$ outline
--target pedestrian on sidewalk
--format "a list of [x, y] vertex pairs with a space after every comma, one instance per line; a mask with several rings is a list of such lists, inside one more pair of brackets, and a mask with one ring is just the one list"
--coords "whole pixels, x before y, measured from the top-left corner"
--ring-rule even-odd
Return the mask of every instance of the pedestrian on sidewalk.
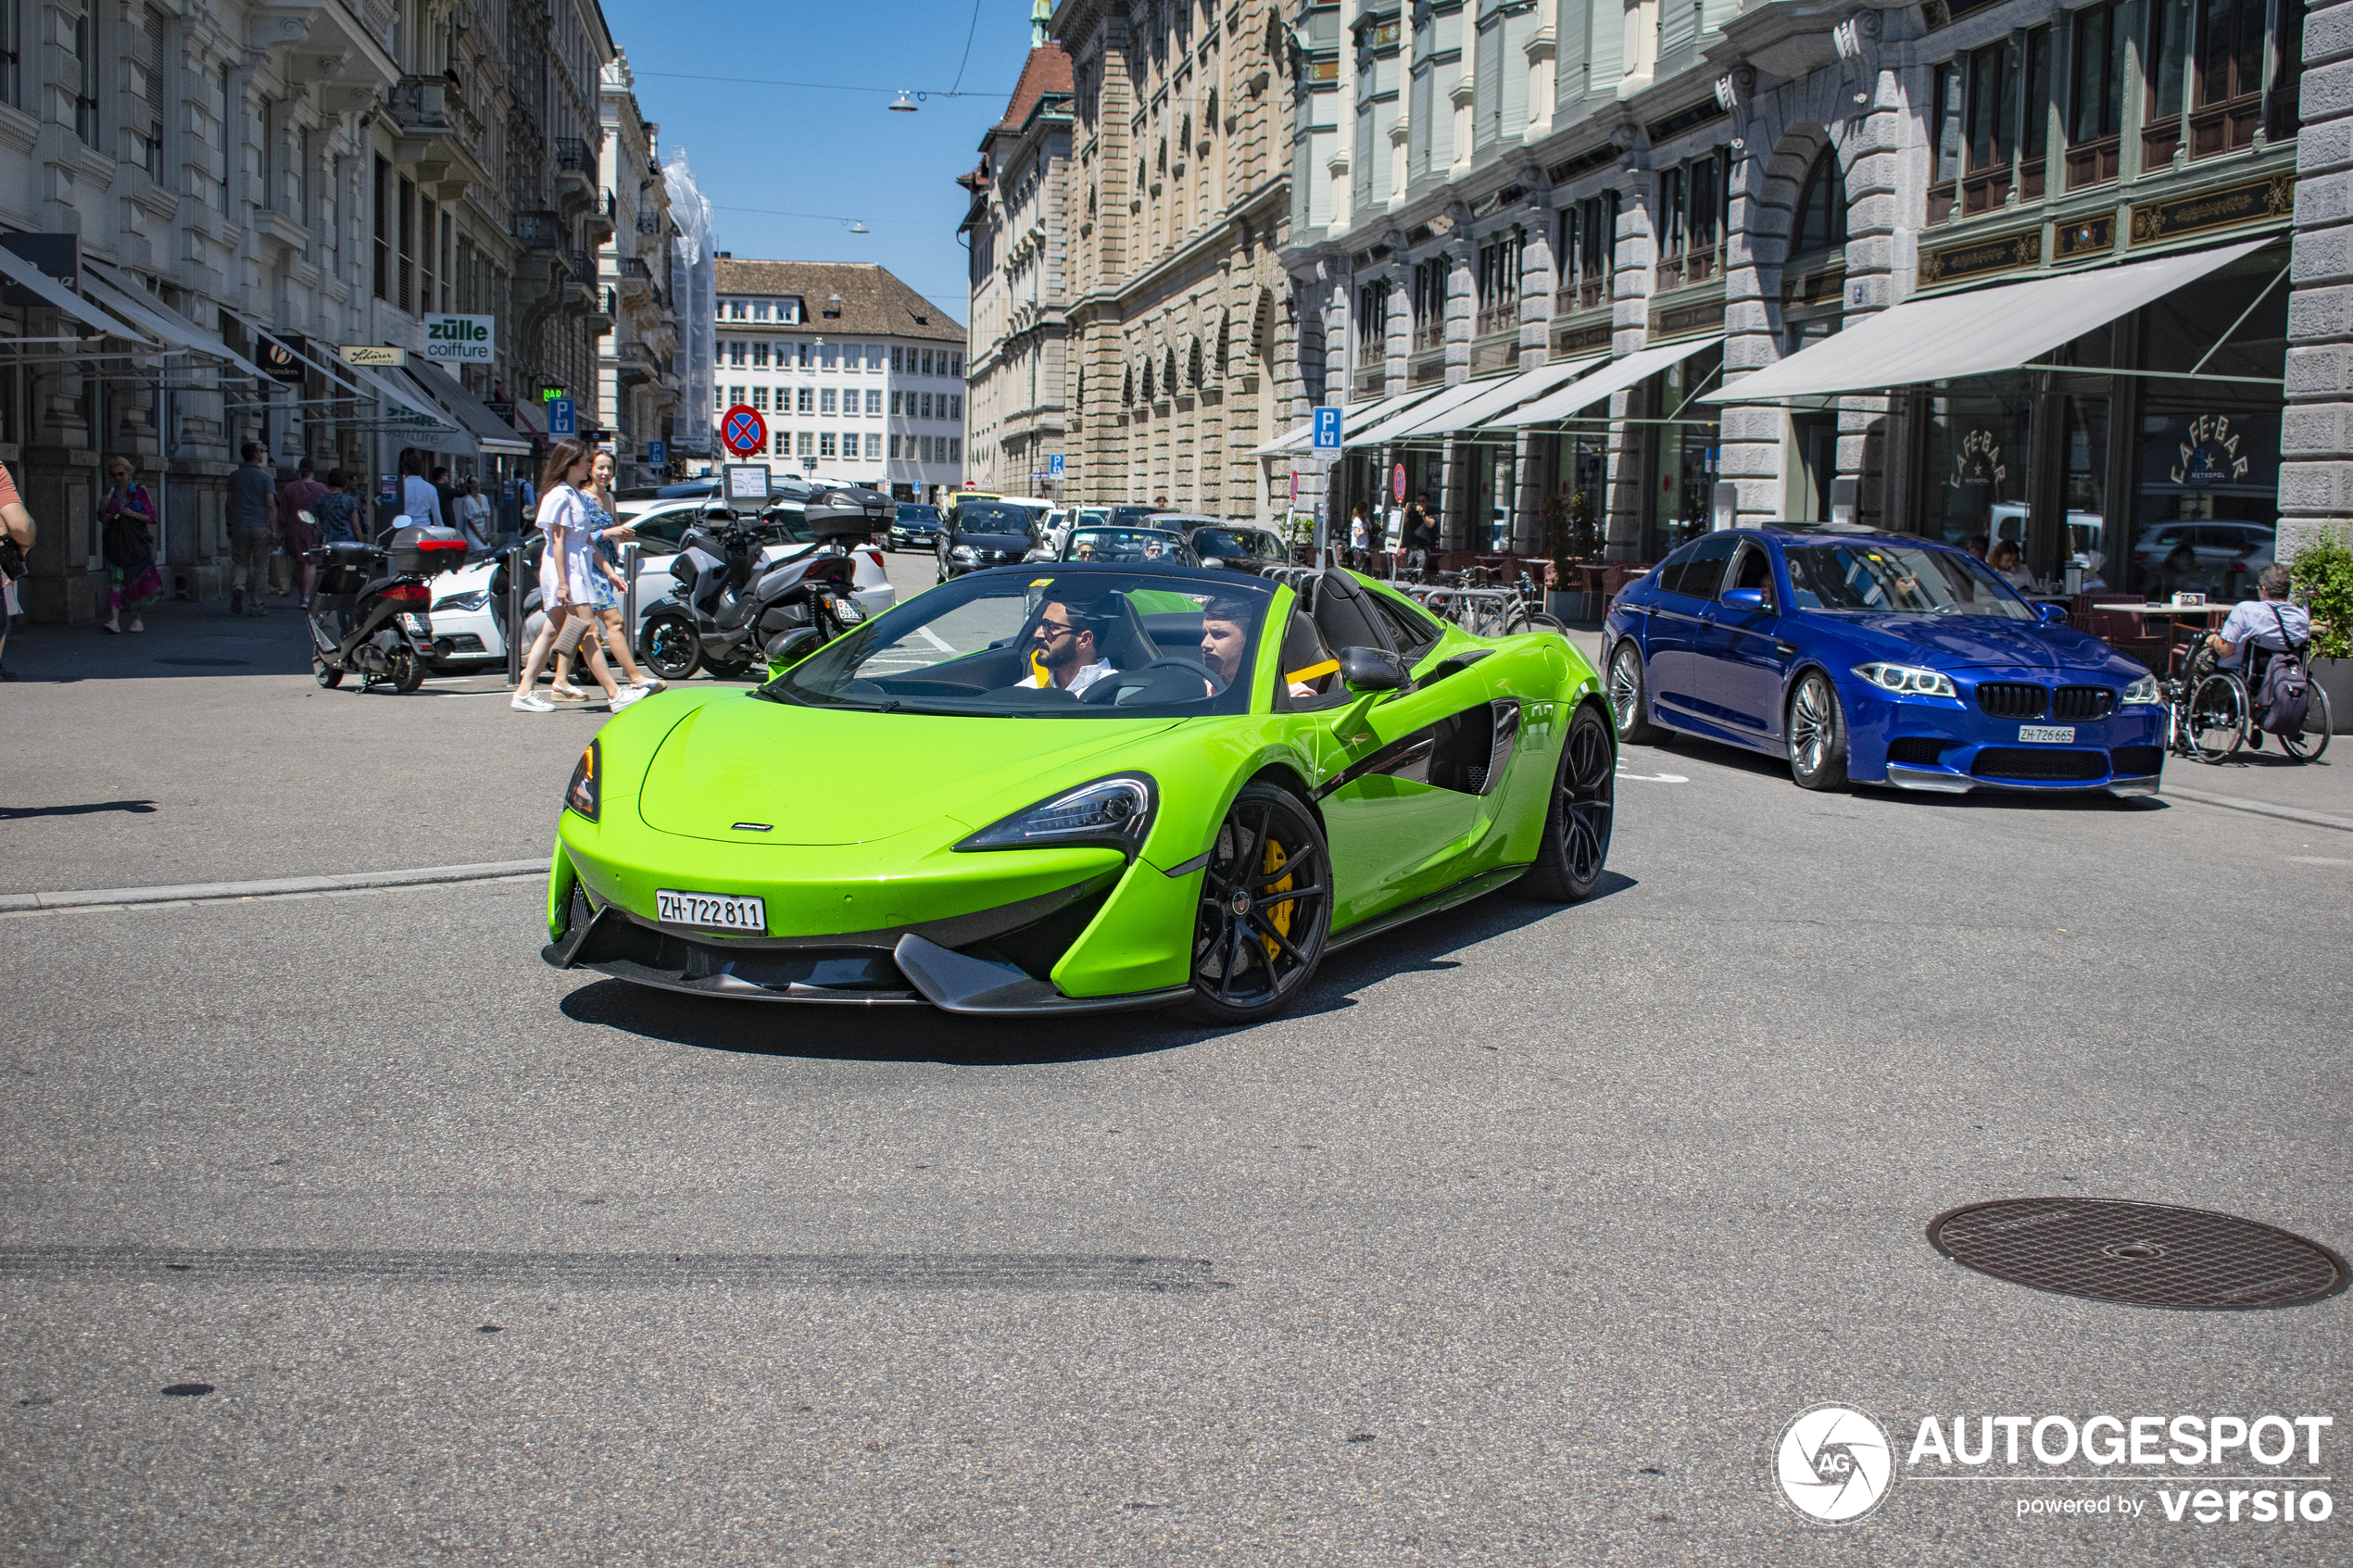
[[[25, 557], [35, 542], [36, 531], [33, 520], [22, 502], [5, 464], [0, 464], [0, 653], [4, 653], [7, 631], [19, 608], [16, 584], [26, 570]], [[0, 662], [0, 681], [15, 681], [18, 677]]]
[[[592, 673], [601, 657], [599, 643], [623, 666], [629, 686], [643, 691], [662, 689], [664, 682], [648, 677], [635, 662], [624, 620], [626, 583], [617, 545], [635, 541], [635, 530], [613, 520], [616, 460], [611, 453], [599, 451], [593, 458], [591, 484], [586, 494], [596, 553], [590, 615], [580, 618], [582, 656], [591, 662]], [[587, 699], [571, 682], [572, 651], [560, 639], [550, 695], [558, 701]]]
[[120, 621], [125, 609], [131, 613], [130, 633], [144, 632], [141, 615], [162, 596], [163, 582], [155, 559], [154, 524], [157, 521], [155, 503], [144, 487], [136, 483], [130, 461], [118, 456], [108, 465], [109, 487], [101, 507], [102, 549], [108, 575], [108, 619], [102, 624], [107, 633], [120, 634], [126, 630]]
[[298, 607], [307, 609], [315, 585], [316, 567], [306, 558], [308, 552], [318, 546], [320, 536], [317, 508], [329, 488], [316, 479], [313, 460], [306, 456], [298, 462], [296, 478], [280, 490], [281, 531], [293, 590], [296, 596]]
[[[590, 453], [585, 444], [573, 437], [556, 442], [542, 470], [543, 495], [538, 517], [547, 543], [539, 575], [547, 620], [528, 656], [510, 706], [522, 711], [551, 712], [555, 705], [535, 691], [538, 675], [568, 621], [587, 612], [593, 601], [594, 546], [590, 504], [579, 487], [590, 475]], [[640, 688], [618, 689], [599, 658], [591, 659], [591, 669], [604, 687], [611, 710], [617, 712], [646, 695]]]
[[434, 466], [432, 470], [430, 480], [434, 488], [439, 514], [444, 527], [457, 527], [457, 489], [451, 481], [451, 470], [446, 466]]
[[438, 491], [425, 476], [423, 456], [414, 448], [403, 453], [402, 509], [412, 527], [444, 526]]
[[468, 477], [456, 499], [456, 525], [467, 542], [470, 550], [487, 551], [491, 544], [491, 503], [482, 495], [479, 478]]
[[355, 492], [357, 478], [351, 471], [338, 468], [330, 470], [326, 485], [314, 508], [321, 543], [357, 543], [360, 501]]
[[230, 540], [230, 614], [258, 617], [265, 614], [270, 556], [279, 532], [279, 513], [274, 473], [265, 465], [266, 449], [260, 442], [247, 441], [241, 449], [244, 464], [231, 474], [227, 488], [227, 518]]

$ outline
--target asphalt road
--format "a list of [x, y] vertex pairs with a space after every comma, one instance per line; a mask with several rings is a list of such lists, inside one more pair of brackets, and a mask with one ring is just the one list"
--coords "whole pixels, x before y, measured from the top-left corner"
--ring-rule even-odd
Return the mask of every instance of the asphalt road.
[[[1961, 1202], [2022, 1193], [2123, 1197], [2221, 1209], [2351, 1248], [2343, 959], [2353, 834], [2198, 806], [1804, 795], [1765, 763], [1692, 746], [1629, 750], [1604, 894], [1571, 910], [1490, 897], [1334, 959], [1292, 1017], [1226, 1034], [1156, 1014], [1025, 1026], [702, 1003], [544, 968], [532, 882], [0, 918], [0, 1552], [9, 1562], [1483, 1563], [2313, 1563], [2343, 1562], [2345, 1524], [2167, 1523], [2151, 1476], [1939, 1485], [1907, 1473], [1862, 1524], [1810, 1527], [1778, 1499], [1770, 1458], [1785, 1423], [1820, 1400], [1872, 1412], [1904, 1449], [1923, 1415], [2334, 1414], [2317, 1474], [2353, 1439], [2347, 1297], [2270, 1313], [2158, 1312], [2038, 1293], [1961, 1270], [1926, 1245], [1929, 1218]], [[153, 835], [73, 886], [278, 865], [308, 872], [532, 853], [588, 718], [513, 716], [491, 701], [365, 699], [366, 730], [288, 725], [310, 759], [381, 750], [392, 795], [429, 819], [449, 787], [471, 792], [443, 834], [271, 832], [285, 753], [214, 756], [208, 813], [82, 824]], [[173, 682], [177, 708], [327, 713], [298, 675], [199, 673]], [[7, 760], [10, 794], [73, 801], [109, 735], [53, 720], [54, 753]], [[2021, 1500], [2137, 1498], [2140, 1515], [2018, 1516]], [[472, 711], [461, 774], [420, 773]]]

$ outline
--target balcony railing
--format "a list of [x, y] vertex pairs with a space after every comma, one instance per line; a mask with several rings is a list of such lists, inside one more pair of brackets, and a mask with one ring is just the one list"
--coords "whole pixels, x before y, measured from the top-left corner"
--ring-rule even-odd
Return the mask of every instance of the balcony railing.
[[585, 174], [592, 169], [591, 154], [584, 139], [573, 137], [553, 138], [552, 146], [555, 167], [561, 171]]
[[569, 249], [564, 252], [564, 264], [573, 282], [585, 286], [593, 286], [596, 277], [593, 259], [584, 251], [577, 249]]
[[402, 78], [394, 87], [389, 103], [392, 119], [405, 131], [411, 133], [451, 132], [447, 111], [448, 81], [442, 76], [410, 76]]
[[1476, 315], [1476, 335], [1486, 336], [1516, 330], [1519, 323], [1519, 301], [1516, 298], [1485, 306]]
[[540, 210], [518, 212], [514, 220], [514, 235], [526, 248], [534, 250], [555, 251], [562, 249], [562, 228], [557, 215], [552, 212]]
[[635, 232], [642, 235], [657, 235], [661, 233], [663, 221], [658, 213], [638, 212], [635, 219]]
[[1418, 352], [1441, 347], [1444, 342], [1444, 323], [1442, 320], [1416, 323], [1413, 332], [1413, 350]]
[[651, 281], [651, 270], [648, 263], [641, 257], [631, 256], [617, 258], [621, 277], [626, 281]]
[[1554, 297], [1554, 315], [1568, 315], [1600, 307], [1608, 302], [1608, 275], [1604, 273], [1586, 277], [1558, 290]]
[[1693, 247], [1661, 258], [1655, 267], [1655, 287], [1661, 291], [1705, 282], [1718, 276], [1720, 251], [1716, 245]]

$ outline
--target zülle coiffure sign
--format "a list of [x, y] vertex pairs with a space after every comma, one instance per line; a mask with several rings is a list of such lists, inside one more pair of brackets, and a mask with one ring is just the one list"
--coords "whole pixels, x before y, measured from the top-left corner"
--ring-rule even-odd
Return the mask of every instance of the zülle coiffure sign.
[[425, 335], [424, 358], [434, 361], [490, 364], [495, 351], [495, 317], [486, 315], [458, 315], [443, 314], [424, 317]]

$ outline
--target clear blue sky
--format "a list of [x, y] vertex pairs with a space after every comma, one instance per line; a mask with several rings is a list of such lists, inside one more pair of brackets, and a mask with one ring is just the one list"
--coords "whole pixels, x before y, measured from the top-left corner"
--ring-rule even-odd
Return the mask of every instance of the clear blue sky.
[[[716, 207], [720, 246], [739, 257], [878, 262], [963, 322], [967, 315], [967, 253], [956, 234], [965, 198], [952, 180], [976, 163], [979, 135], [1002, 115], [1031, 40], [1028, 0], [982, 0], [977, 16], [970, 0], [862, 0], [824, 6], [759, 0], [604, 0], [607, 21], [633, 68], [641, 111], [659, 125], [664, 157], [684, 148], [702, 191]], [[930, 95], [913, 114], [888, 111], [899, 88]], [[972, 44], [957, 98], [944, 95], [956, 82], [969, 31]], [[831, 216], [863, 220], [872, 233], [858, 236]], [[741, 209], [829, 215], [796, 219]]]

